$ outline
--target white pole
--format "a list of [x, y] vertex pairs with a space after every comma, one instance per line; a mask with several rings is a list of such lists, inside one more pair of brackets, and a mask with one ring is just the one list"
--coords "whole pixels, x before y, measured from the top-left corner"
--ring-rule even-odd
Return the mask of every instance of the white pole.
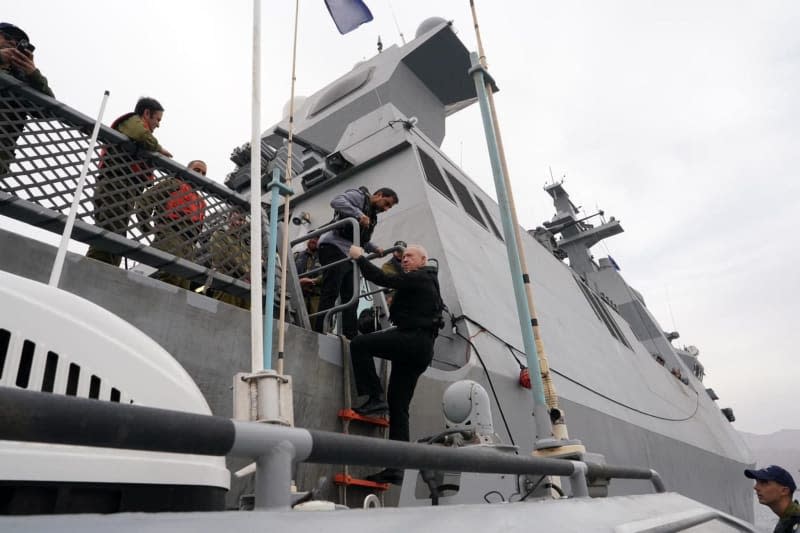
[[261, 218], [261, 155], [260, 122], [260, 84], [261, 80], [260, 67], [260, 47], [261, 5], [260, 0], [253, 0], [253, 47], [252, 80], [252, 100], [251, 163], [251, 262], [250, 268], [251, 298], [251, 363], [252, 373], [263, 369], [263, 329], [261, 301], [262, 297], [262, 279], [261, 275], [262, 251]]
[[68, 245], [70, 239], [80, 200], [81, 199], [88, 169], [96, 142], [101, 124], [102, 119], [109, 94], [107, 89], [104, 93], [100, 108], [85, 155], [84, 160], [79, 177], [77, 186], [69, 212], [49, 281], [49, 285], [57, 288], [60, 281]]

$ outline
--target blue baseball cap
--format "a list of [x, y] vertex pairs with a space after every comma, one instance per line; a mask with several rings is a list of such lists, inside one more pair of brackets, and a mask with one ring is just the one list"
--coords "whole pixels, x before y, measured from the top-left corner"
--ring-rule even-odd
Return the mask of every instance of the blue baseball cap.
[[796, 490], [796, 485], [794, 480], [789, 472], [781, 467], [776, 465], [771, 465], [767, 467], [759, 470], [745, 470], [744, 473], [747, 478], [764, 481], [774, 481], [779, 484], [788, 487], [792, 493]]

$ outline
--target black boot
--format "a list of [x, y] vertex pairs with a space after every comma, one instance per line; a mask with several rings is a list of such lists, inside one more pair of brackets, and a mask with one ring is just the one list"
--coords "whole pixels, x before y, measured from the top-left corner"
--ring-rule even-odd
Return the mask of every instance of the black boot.
[[386, 469], [366, 477], [366, 480], [378, 483], [389, 483], [397, 485], [401, 485], [403, 480], [403, 470], [392, 468], [386, 468]]
[[353, 409], [357, 413], [363, 416], [372, 415], [374, 416], [382, 414], [388, 411], [388, 404], [380, 397], [369, 397], [365, 403], [360, 406]]

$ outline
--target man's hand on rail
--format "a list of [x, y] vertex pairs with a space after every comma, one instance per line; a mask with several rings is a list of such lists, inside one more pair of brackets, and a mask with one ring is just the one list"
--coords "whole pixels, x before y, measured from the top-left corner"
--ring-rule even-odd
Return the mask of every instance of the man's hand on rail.
[[361, 246], [351, 245], [349, 252], [350, 257], [353, 259], [357, 259], [360, 257], [364, 255], [364, 250]]

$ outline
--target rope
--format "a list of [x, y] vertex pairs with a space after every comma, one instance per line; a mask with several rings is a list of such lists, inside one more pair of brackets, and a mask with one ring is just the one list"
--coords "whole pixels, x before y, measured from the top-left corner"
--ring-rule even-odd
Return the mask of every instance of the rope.
[[[532, 286], [530, 282], [526, 280], [525, 287], [537, 354], [539, 361], [541, 378], [544, 391], [545, 401], [549, 409], [559, 409], [558, 398], [549, 370], [548, 360], [541, 337], [534, 301]], [[519, 225], [511, 184], [510, 177], [499, 123], [495, 106], [491, 84], [487, 80], [486, 84], [488, 101], [491, 112], [494, 131], [497, 143], [498, 153], [508, 196], [508, 205], [517, 244], [522, 247], [522, 239], [520, 234]], [[483, 68], [488, 70], [488, 64], [482, 42], [474, 0], [470, 0], [470, 5], [477, 42], [480, 62]], [[529, 271], [524, 251], [520, 250], [519, 256], [523, 279], [529, 280]], [[566, 425], [564, 427], [566, 433]]]
[[[299, 0], [296, 0], [292, 56], [291, 83], [289, 110], [288, 141], [288, 148], [286, 170], [286, 185], [290, 188], [293, 177], [293, 167], [292, 163], [293, 153], [294, 107], [294, 101], [296, 77], [296, 62], [299, 9]], [[287, 269], [282, 267], [280, 285], [279, 325], [278, 332], [278, 353], [277, 370], [278, 374], [283, 374], [284, 366], [286, 302]], [[284, 200], [283, 223], [284, 227], [281, 252], [281, 264], [286, 265], [288, 260], [289, 240], [289, 217], [290, 197], [287, 193]]]
[[[652, 418], [665, 421], [678, 422], [686, 421], [694, 417], [699, 409], [699, 396], [697, 392], [692, 389], [696, 397], [696, 402], [693, 412], [689, 415], [682, 418], [666, 417], [644, 411], [608, 396], [577, 380], [555, 369], [550, 368], [552, 372], [580, 387], [615, 404], [632, 411]], [[523, 366], [517, 358], [515, 352], [520, 354], [524, 358], [525, 354], [503, 339], [473, 319], [465, 315], [462, 315], [451, 320], [455, 321], [464, 320], [470, 321], [481, 329], [478, 333], [485, 332], [506, 346], [517, 364], [522, 368]], [[486, 369], [484, 364], [484, 370]]]

